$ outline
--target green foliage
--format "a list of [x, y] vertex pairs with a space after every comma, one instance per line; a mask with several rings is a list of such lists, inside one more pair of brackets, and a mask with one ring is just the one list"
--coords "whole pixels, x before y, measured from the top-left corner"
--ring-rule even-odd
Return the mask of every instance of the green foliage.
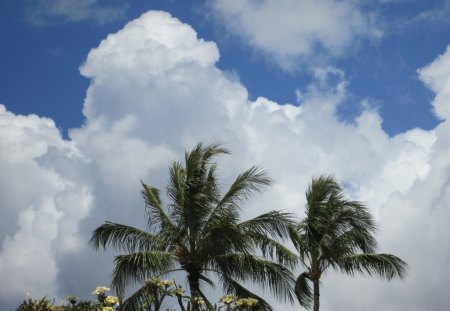
[[118, 297], [105, 295], [108, 290], [109, 292], [109, 288], [102, 286], [98, 286], [92, 294], [96, 295], [98, 301], [94, 303], [93, 302], [84, 300], [80, 300], [75, 296], [69, 296], [67, 299], [68, 305], [62, 306], [56, 306], [45, 297], [40, 300], [34, 300], [30, 297], [21, 304], [16, 310], [17, 311], [88, 311], [114, 311], [120, 304], [120, 300]]
[[[132, 304], [133, 300], [130, 300], [124, 304], [120, 305], [117, 297], [104, 295], [108, 289], [105, 287], [99, 287], [93, 292], [97, 297], [97, 302], [83, 301], [74, 296], [69, 296], [66, 300], [70, 303], [65, 306], [55, 306], [45, 297], [38, 301], [34, 300], [30, 297], [22, 303], [16, 311], [108, 311], [121, 310], [160, 311], [163, 300], [167, 297], [176, 298], [179, 302], [180, 310], [189, 311], [193, 311], [193, 305], [189, 296], [185, 296], [182, 287], [177, 285], [174, 280], [165, 280], [158, 278], [151, 278], [145, 282], [146, 291], [142, 293], [141, 302], [137, 306]], [[201, 297], [195, 297], [195, 299], [200, 311], [258, 311], [263, 309], [259, 301], [253, 298], [239, 298], [235, 295], [226, 295], [219, 299], [219, 304], [209, 307]], [[175, 311], [168, 309], [166, 311]]]
[[51, 302], [45, 297], [40, 300], [34, 300], [30, 297], [27, 298], [29, 299], [24, 300], [22, 304], [15, 310], [18, 311], [49, 311], [54, 310], [54, 306], [52, 302]]
[[128, 299], [120, 306], [120, 310], [148, 310], [159, 311], [165, 298], [170, 297], [176, 298], [180, 306], [181, 310], [185, 310], [184, 304], [187, 304], [190, 298], [184, 295], [184, 291], [182, 287], [176, 284], [174, 280], [165, 280], [158, 278], [150, 278], [144, 282], [143, 286], [139, 289]]

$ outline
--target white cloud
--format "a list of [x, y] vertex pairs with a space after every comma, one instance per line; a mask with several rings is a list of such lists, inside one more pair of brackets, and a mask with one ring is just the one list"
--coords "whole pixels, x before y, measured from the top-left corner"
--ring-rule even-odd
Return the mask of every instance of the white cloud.
[[[0, 287], [0, 301], [10, 303], [17, 301], [27, 292], [37, 295], [51, 295], [57, 292], [58, 256], [63, 256], [78, 250], [78, 245], [85, 242], [78, 239], [77, 227], [79, 220], [87, 215], [89, 203], [89, 192], [82, 184], [67, 176], [62, 176], [56, 172], [57, 163], [52, 163], [51, 168], [46, 168], [41, 162], [52, 149], [57, 150], [73, 163], [76, 164], [76, 151], [71, 143], [62, 140], [52, 120], [33, 115], [27, 116], [16, 116], [6, 111], [4, 106], [0, 104], [0, 165], [2, 174], [0, 176], [1, 193], [0, 200], [1, 223], [0, 230], [0, 272], [2, 276]], [[15, 305], [8, 304], [2, 307], [12, 309]]]
[[251, 48], [262, 52], [274, 60], [285, 69], [291, 69], [297, 65], [299, 60], [317, 61], [320, 57], [336, 57], [348, 52], [350, 48], [354, 48], [356, 42], [360, 39], [367, 39], [380, 38], [382, 33], [374, 14], [362, 12], [362, 2], [347, 0], [343, 1], [329, 0], [322, 1], [306, 0], [251, 0], [239, 1], [213, 0], [211, 4], [212, 9], [227, 30], [242, 39], [243, 43]]
[[[1, 267], [8, 267], [8, 278], [21, 284], [9, 287], [1, 299], [10, 301], [31, 286], [50, 296], [57, 287], [59, 296], [82, 295], [107, 279], [112, 268], [112, 253], [96, 253], [88, 249], [87, 242], [92, 230], [107, 220], [143, 227], [145, 223], [143, 203], [139, 195], [139, 178], [164, 190], [167, 178], [167, 167], [172, 160], [181, 159], [185, 148], [190, 148], [198, 141], [222, 141], [234, 154], [220, 160], [221, 176], [225, 184], [250, 165], [261, 164], [276, 179], [275, 186], [250, 201], [244, 212], [247, 217], [273, 209], [287, 209], [303, 217], [304, 191], [312, 175], [331, 173], [344, 182], [353, 197], [366, 201], [379, 221], [381, 250], [397, 254], [411, 264], [410, 275], [405, 281], [385, 282], [361, 279], [353, 280], [330, 273], [323, 281], [322, 310], [372, 310], [448, 310], [447, 293], [450, 268], [445, 264], [450, 252], [447, 203], [450, 195], [449, 128], [445, 103], [447, 71], [440, 72], [450, 61], [448, 52], [421, 72], [422, 79], [437, 93], [434, 103], [437, 112], [444, 120], [436, 129], [429, 131], [415, 129], [390, 138], [381, 128], [382, 119], [376, 111], [368, 108], [351, 124], [344, 123], [335, 116], [336, 107], [347, 98], [345, 74], [336, 68], [317, 69], [316, 81], [302, 91], [301, 106], [281, 105], [266, 98], [249, 101], [247, 91], [241, 83], [215, 67], [219, 54], [215, 44], [198, 39], [194, 30], [166, 13], [148, 12], [105, 40], [90, 53], [80, 72], [92, 80], [84, 102], [85, 125], [68, 133], [72, 141], [62, 141], [51, 120], [30, 116], [16, 116], [3, 110], [0, 137], [2, 156], [2, 178], [0, 218], [9, 224], [2, 232]], [[34, 272], [28, 252], [39, 252], [38, 260], [44, 268]], [[443, 277], [430, 278], [430, 267], [435, 267]], [[279, 310], [297, 310], [298, 306], [279, 306]], [[11, 260], [16, 253], [23, 254], [21, 261]], [[43, 273], [49, 276], [46, 280], [40, 279]], [[431, 294], [434, 307], [428, 304]]]
[[116, 6], [118, 7], [108, 6], [103, 6], [99, 4], [99, 0], [40, 0], [29, 5], [27, 9], [27, 17], [30, 22], [36, 25], [45, 25], [56, 19], [57, 20], [67, 22], [78, 22], [86, 20], [92, 20], [101, 24], [105, 24], [115, 21], [124, 17], [126, 6]]
[[434, 109], [437, 116], [442, 119], [450, 119], [450, 107], [449, 103], [450, 93], [450, 47], [447, 47], [446, 52], [440, 56], [431, 64], [423, 68], [418, 71], [421, 78], [436, 94], [433, 104]]

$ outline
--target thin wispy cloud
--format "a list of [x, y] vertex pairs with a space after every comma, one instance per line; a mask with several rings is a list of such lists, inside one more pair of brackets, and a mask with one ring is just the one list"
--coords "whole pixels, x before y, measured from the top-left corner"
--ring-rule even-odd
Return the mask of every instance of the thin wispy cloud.
[[125, 17], [126, 4], [111, 6], [106, 1], [104, 5], [100, 0], [36, 0], [31, 2], [30, 1], [26, 10], [26, 16], [28, 21], [33, 24], [39, 26], [47, 25], [56, 22], [64, 23], [71, 22], [92, 21], [101, 24], [107, 24], [116, 21]]

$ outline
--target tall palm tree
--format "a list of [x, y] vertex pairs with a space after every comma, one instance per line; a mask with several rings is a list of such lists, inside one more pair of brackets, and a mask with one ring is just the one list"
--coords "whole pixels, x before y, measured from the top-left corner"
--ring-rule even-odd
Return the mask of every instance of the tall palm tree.
[[[395, 277], [404, 278], [406, 274], [407, 264], [399, 258], [390, 254], [375, 254], [377, 243], [374, 237], [376, 227], [372, 216], [364, 204], [346, 199], [343, 189], [332, 176], [321, 176], [313, 179], [306, 193], [306, 216], [298, 225], [290, 228], [290, 237], [298, 253], [299, 260], [307, 270], [300, 274], [295, 283], [295, 293], [301, 305], [309, 309], [313, 306], [314, 311], [319, 310], [319, 281], [321, 276], [329, 267], [352, 276], [357, 273], [366, 274], [372, 277], [377, 276], [389, 280]], [[311, 291], [311, 282], [314, 287]]]
[[[93, 232], [90, 243], [96, 249], [110, 246], [127, 253], [115, 257], [115, 267], [112, 274], [112, 285], [119, 291], [124, 290], [125, 286], [134, 282], [142, 283], [151, 276], [158, 276], [177, 271], [185, 271], [190, 289], [193, 310], [199, 309], [196, 297], [205, 300], [211, 306], [202, 291], [202, 284], [214, 285], [209, 275], [216, 275], [225, 292], [235, 294], [242, 297], [254, 297], [261, 301], [262, 310], [271, 308], [263, 299], [241, 285], [243, 281], [251, 281], [270, 289], [277, 297], [293, 299], [292, 277], [288, 268], [296, 263], [297, 258], [282, 245], [280, 239], [288, 235], [289, 227], [292, 222], [289, 214], [273, 211], [245, 221], [240, 220], [241, 205], [254, 193], [271, 184], [271, 180], [264, 171], [257, 167], [252, 167], [238, 176], [227, 191], [222, 194], [216, 175], [217, 165], [212, 159], [219, 154], [229, 154], [228, 150], [216, 144], [206, 146], [200, 143], [191, 151], [185, 153], [185, 166], [176, 161], [170, 166], [167, 193], [170, 203], [164, 207], [159, 190], [142, 182], [142, 194], [146, 204], [148, 216], [148, 230], [143, 230], [107, 221]], [[127, 301], [127, 310], [137, 309], [144, 299], [145, 285]], [[269, 259], [278, 259], [276, 263]]]

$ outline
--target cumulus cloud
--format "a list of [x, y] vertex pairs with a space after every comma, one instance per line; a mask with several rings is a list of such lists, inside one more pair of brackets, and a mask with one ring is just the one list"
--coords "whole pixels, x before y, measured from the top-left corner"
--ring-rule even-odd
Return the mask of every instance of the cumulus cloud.
[[[55, 149], [75, 166], [78, 156], [74, 145], [62, 139], [52, 120], [33, 115], [25, 116], [15, 115], [6, 111], [5, 106], [0, 105], [0, 164], [1, 168], [0, 182], [1, 188], [0, 205], [1, 217], [0, 234], [2, 238], [0, 246], [0, 271], [3, 275], [0, 287], [0, 301], [7, 303], [16, 302], [28, 292], [38, 295], [50, 295], [58, 290], [56, 286], [58, 271], [57, 258], [77, 251], [79, 243], [85, 243], [77, 238], [77, 225], [80, 219], [87, 215], [89, 204], [89, 190], [75, 178], [67, 175], [58, 174], [56, 161], [48, 168], [41, 161]], [[11, 304], [7, 304], [2, 307], [13, 308]]]
[[116, 6], [118, 7], [100, 5], [98, 0], [40, 0], [29, 5], [27, 9], [27, 17], [30, 22], [35, 25], [45, 25], [55, 20], [65, 22], [78, 22], [86, 20], [92, 20], [101, 24], [105, 24], [115, 21], [124, 17], [126, 6]]
[[[91, 231], [106, 220], [145, 227], [144, 208], [139, 193], [139, 179], [164, 190], [167, 179], [167, 166], [199, 141], [220, 141], [233, 151], [233, 156], [220, 159], [220, 176], [225, 185], [242, 170], [254, 164], [264, 166], [277, 182], [272, 188], [251, 200], [244, 210], [245, 218], [273, 209], [284, 209], [303, 216], [304, 192], [313, 174], [332, 173], [343, 182], [351, 197], [366, 201], [379, 222], [381, 248], [405, 259], [411, 266], [409, 278], [404, 281], [385, 282], [360, 279], [356, 281], [331, 273], [323, 281], [322, 305], [324, 310], [365, 310], [444, 310], [449, 308], [445, 297], [449, 284], [449, 269], [446, 264], [450, 252], [449, 229], [445, 223], [448, 216], [450, 161], [446, 155], [450, 146], [445, 81], [450, 77], [448, 52], [419, 72], [422, 78], [437, 94], [433, 105], [443, 121], [436, 129], [429, 131], [414, 129], [390, 138], [381, 127], [382, 119], [376, 110], [368, 108], [352, 123], [343, 123], [335, 114], [338, 105], [347, 98], [347, 84], [344, 72], [332, 67], [317, 70], [314, 81], [302, 91], [301, 105], [281, 105], [262, 96], [251, 102], [244, 85], [215, 66], [220, 56], [216, 45], [198, 38], [191, 27], [163, 12], [148, 12], [108, 37], [92, 50], [80, 70], [91, 81], [84, 103], [85, 124], [69, 133], [70, 141], [63, 141], [51, 120], [34, 116], [17, 116], [2, 109], [0, 138], [3, 170], [1, 194], [1, 218], [8, 226], [2, 227], [0, 261], [11, 281], [0, 298], [10, 301], [20, 293], [33, 290], [50, 295], [56, 291], [63, 297], [70, 294], [83, 295], [105, 280], [112, 269], [112, 253], [90, 251], [87, 244]], [[430, 278], [430, 266], [439, 269], [439, 273]], [[281, 306], [278, 310], [296, 310], [298, 306]], [[43, 268], [36, 272], [34, 259], [41, 263]], [[425, 305], [432, 295], [434, 305]], [[22, 255], [21, 261], [12, 259], [18, 254]], [[39, 257], [29, 255], [41, 250]], [[43, 281], [42, 274], [50, 276]]]
[[374, 14], [366, 13], [361, 9], [361, 2], [349, 0], [344, 1], [328, 0], [324, 1], [302, 0], [265, 0], [261, 1], [253, 0], [237, 1], [215, 0], [211, 2], [212, 11], [219, 17], [226, 30], [240, 38], [244, 44], [251, 48], [262, 52], [284, 68], [291, 69], [301, 60], [311, 61], [330, 56], [334, 57], [341, 56], [348, 51], [350, 47], [354, 48], [356, 42], [360, 39], [375, 39], [382, 36], [382, 32]]

